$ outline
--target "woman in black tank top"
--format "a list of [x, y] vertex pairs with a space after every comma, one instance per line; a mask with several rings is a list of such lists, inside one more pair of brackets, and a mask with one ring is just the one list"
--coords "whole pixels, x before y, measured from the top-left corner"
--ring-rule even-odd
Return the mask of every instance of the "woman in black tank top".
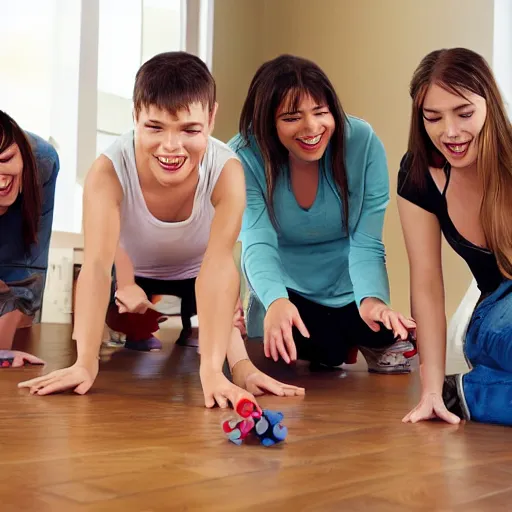
[[[422, 371], [422, 396], [419, 405], [404, 417], [404, 422], [414, 422], [437, 417], [455, 424], [462, 419], [512, 425], [512, 264], [512, 127], [505, 111], [499, 91], [489, 66], [481, 56], [467, 49], [456, 48], [432, 52], [423, 59], [413, 76], [410, 91], [413, 102], [408, 151], [401, 161], [398, 180], [399, 210], [410, 263], [412, 311], [417, 323], [417, 333]], [[464, 344], [465, 356], [472, 370], [463, 375], [445, 376], [446, 326], [441, 255], [441, 232], [450, 245], [467, 263], [477, 283], [481, 295], [468, 327]]]

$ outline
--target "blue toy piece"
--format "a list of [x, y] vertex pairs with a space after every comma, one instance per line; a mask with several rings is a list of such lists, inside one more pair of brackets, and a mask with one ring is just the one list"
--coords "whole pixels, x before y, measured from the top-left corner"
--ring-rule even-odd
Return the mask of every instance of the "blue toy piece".
[[284, 416], [281, 412], [273, 411], [265, 409], [260, 418], [255, 419], [255, 423], [254, 432], [263, 446], [269, 447], [279, 443], [285, 440], [287, 436], [288, 430], [282, 423]]

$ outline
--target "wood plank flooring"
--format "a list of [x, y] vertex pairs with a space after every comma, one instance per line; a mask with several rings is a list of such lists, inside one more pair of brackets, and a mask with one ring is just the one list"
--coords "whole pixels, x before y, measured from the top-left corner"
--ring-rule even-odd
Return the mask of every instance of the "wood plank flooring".
[[[0, 449], [0, 511], [94, 511], [103, 512], [218, 511], [384, 511], [510, 511], [512, 506], [512, 431], [505, 427], [470, 424], [454, 426], [433, 422], [405, 426], [400, 420], [416, 401], [419, 393], [418, 376], [379, 376], [367, 374], [364, 362], [343, 373], [311, 374], [303, 364], [293, 371], [261, 362], [275, 376], [306, 386], [306, 397], [294, 399], [263, 397], [260, 405], [283, 411], [290, 434], [285, 444], [272, 448], [233, 445], [224, 439], [219, 426], [226, 411], [204, 409], [197, 370], [198, 356], [195, 349], [173, 346], [176, 331], [163, 331], [164, 352], [146, 354], [105, 349], [98, 379], [87, 396], [64, 394], [36, 398], [17, 388], [16, 383], [42, 373], [42, 368], [2, 369], [0, 375], [1, 444]], [[73, 362], [75, 353], [69, 326], [41, 325], [17, 339], [17, 348], [33, 352], [49, 362], [44, 372]], [[249, 343], [251, 353], [262, 361], [260, 344]], [[451, 364], [462, 366], [460, 355]]]

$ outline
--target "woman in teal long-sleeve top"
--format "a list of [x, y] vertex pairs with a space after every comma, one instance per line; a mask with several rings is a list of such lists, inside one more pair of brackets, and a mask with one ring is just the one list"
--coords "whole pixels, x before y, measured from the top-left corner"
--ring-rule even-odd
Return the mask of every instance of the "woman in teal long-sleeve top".
[[388, 171], [384, 147], [369, 124], [355, 117], [345, 115], [335, 92], [327, 77], [317, 65], [305, 59], [284, 55], [262, 65], [253, 79], [241, 114], [240, 133], [229, 142], [242, 161], [245, 170], [247, 202], [240, 239], [242, 243], [242, 266], [250, 287], [250, 297], [247, 318], [249, 336], [263, 335], [265, 355], [277, 361], [281, 357], [288, 363], [297, 359], [309, 360], [315, 368], [332, 367], [354, 362], [359, 347], [368, 362], [369, 370], [381, 373], [405, 373], [410, 371], [410, 363], [416, 347], [409, 341], [416, 323], [389, 308], [389, 287], [382, 234], [385, 211], [389, 200]]

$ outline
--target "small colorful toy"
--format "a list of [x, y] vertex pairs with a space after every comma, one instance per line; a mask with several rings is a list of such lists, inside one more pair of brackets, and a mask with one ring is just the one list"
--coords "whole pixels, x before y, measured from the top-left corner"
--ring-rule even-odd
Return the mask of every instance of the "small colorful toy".
[[233, 418], [226, 420], [222, 423], [222, 428], [228, 439], [236, 445], [240, 445], [246, 440], [258, 440], [260, 444], [266, 447], [272, 446], [285, 440], [288, 432], [287, 428], [281, 424], [284, 417], [282, 413], [265, 409], [260, 412], [252, 402], [246, 399], [242, 399], [237, 405], [235, 409], [237, 413], [243, 419]]

